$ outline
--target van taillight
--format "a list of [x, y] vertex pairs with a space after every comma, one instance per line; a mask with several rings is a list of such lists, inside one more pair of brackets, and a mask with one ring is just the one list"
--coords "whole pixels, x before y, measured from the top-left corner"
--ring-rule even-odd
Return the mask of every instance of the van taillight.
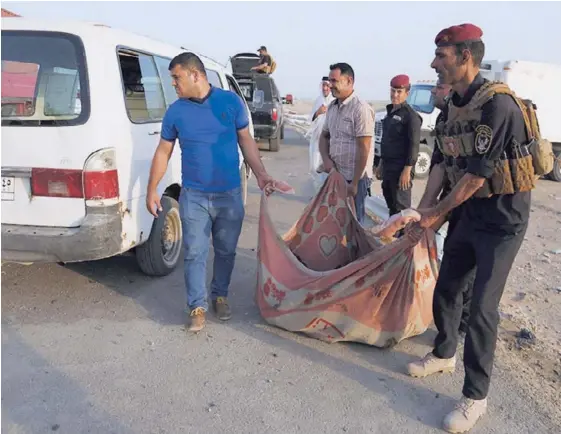
[[100, 200], [118, 197], [119, 193], [117, 170], [113, 169], [113, 170], [94, 172], [84, 172], [84, 192], [86, 200]]
[[83, 170], [35, 168], [32, 169], [31, 188], [33, 196], [61, 197], [74, 198], [83, 198], [87, 200], [101, 200], [119, 197], [118, 176], [114, 149], [109, 148], [95, 152], [87, 159]]
[[272, 113], [272, 120], [275, 121], [278, 119], [278, 113], [276, 108], [273, 108]]
[[100, 200], [119, 197], [119, 188], [116, 158], [116, 153], [114, 148], [106, 148], [93, 153], [86, 161], [84, 168], [84, 192], [86, 200]]
[[61, 169], [33, 168], [31, 176], [31, 191], [33, 196], [61, 197], [74, 198], [83, 198], [82, 170]]

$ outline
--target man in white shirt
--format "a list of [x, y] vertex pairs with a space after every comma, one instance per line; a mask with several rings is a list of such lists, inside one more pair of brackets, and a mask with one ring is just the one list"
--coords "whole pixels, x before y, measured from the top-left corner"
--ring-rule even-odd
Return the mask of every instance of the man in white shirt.
[[329, 79], [327, 76], [323, 76], [321, 84], [321, 92], [315, 101], [310, 118], [311, 122], [315, 121], [320, 115], [325, 114], [330, 103], [335, 99], [332, 94]]

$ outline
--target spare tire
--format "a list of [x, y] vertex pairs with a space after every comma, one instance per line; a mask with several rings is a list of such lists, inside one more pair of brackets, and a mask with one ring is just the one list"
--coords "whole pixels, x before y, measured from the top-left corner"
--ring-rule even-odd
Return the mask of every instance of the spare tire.
[[430, 147], [425, 144], [421, 144], [419, 150], [418, 158], [415, 167], [415, 177], [419, 179], [423, 179], [429, 177], [431, 159], [432, 157], [432, 151]]

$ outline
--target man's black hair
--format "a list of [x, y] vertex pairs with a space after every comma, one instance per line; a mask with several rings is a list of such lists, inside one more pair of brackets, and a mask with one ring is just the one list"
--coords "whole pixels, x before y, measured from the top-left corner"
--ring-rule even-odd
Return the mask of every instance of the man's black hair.
[[352, 79], [354, 83], [355, 78], [354, 71], [352, 67], [349, 64], [345, 63], [338, 63], [330, 65], [330, 71], [335, 71], [333, 70], [339, 69], [341, 73], [341, 75], [345, 75], [352, 78]]
[[206, 77], [206, 70], [203, 63], [199, 57], [195, 54], [191, 52], [185, 52], [178, 55], [172, 59], [169, 65], [169, 70], [171, 70], [176, 66], [180, 66], [186, 69], [193, 69], [197, 71]]
[[323, 76], [322, 79], [322, 81], [329, 81], [329, 77], [325, 76]]
[[485, 54], [485, 46], [483, 41], [472, 41], [460, 43], [456, 45], [456, 55], [459, 61], [462, 58], [463, 50], [470, 50], [474, 64], [477, 68], [480, 66]]

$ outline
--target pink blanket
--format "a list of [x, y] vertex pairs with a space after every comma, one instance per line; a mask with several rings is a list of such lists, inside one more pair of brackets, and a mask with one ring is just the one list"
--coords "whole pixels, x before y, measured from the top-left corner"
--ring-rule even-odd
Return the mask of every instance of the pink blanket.
[[268, 211], [268, 198], [263, 194], [261, 201], [258, 247], [258, 272], [256, 299], [262, 316], [268, 323], [290, 331], [302, 333], [327, 342], [348, 341], [360, 342], [380, 347], [392, 346], [404, 339], [423, 333], [432, 321], [432, 298], [438, 270], [437, 251], [434, 231], [427, 229], [419, 243], [415, 245], [405, 237], [388, 241], [388, 232], [399, 230], [404, 224], [419, 219], [415, 212], [410, 211], [402, 217], [395, 216], [383, 225], [370, 230], [363, 228], [355, 218], [354, 209], [348, 205], [346, 180], [338, 173], [333, 172], [297, 222], [282, 238], [276, 232]]

